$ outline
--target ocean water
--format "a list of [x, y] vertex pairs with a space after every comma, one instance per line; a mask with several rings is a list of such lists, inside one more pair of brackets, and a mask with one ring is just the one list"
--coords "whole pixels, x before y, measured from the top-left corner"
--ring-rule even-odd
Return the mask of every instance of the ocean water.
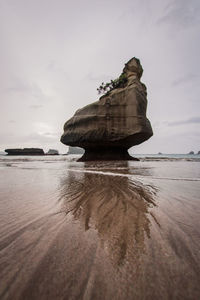
[[137, 154], [131, 153], [131, 155], [132, 155], [139, 158], [154, 159], [168, 159], [185, 160], [193, 160], [195, 161], [200, 160], [200, 155], [198, 154]]
[[136, 299], [200, 299], [200, 157], [196, 155], [151, 156], [145, 155], [137, 162], [76, 162], [77, 156], [0, 156], [0, 299]]

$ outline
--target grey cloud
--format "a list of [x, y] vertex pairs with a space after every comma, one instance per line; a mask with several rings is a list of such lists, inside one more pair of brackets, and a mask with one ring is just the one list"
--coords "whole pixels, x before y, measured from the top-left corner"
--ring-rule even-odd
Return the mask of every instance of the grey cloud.
[[86, 79], [93, 81], [100, 81], [98, 82], [106, 81], [112, 79], [112, 76], [106, 75], [107, 74], [96, 75], [92, 73], [88, 73], [86, 77]]
[[192, 26], [198, 24], [199, 24], [200, 16], [200, 1], [198, 0], [189, 1], [187, 0], [175, 0], [166, 6], [164, 15], [158, 20], [158, 24], [167, 23], [173, 26], [176, 25], [183, 29], [187, 28], [188, 26]]
[[27, 94], [31, 95], [36, 98], [40, 98], [40, 100], [43, 96], [44, 98], [44, 94], [42, 90], [38, 85], [34, 83], [30, 84], [28, 83], [17, 79], [13, 84], [13, 85], [4, 89], [4, 93], [15, 93], [13, 94], [20, 93]]
[[48, 132], [44, 132], [46, 133], [41, 134], [48, 137], [52, 137], [53, 138], [58, 136], [58, 133]]
[[188, 119], [184, 120], [183, 120], [172, 122], [168, 122], [168, 126], [175, 126], [187, 124], [191, 124], [200, 123], [200, 117], [195, 117], [191, 118]]
[[70, 77], [68, 73], [55, 61], [53, 60], [47, 65], [46, 69], [48, 72], [59, 73], [65, 77], [65, 79], [70, 80], [72, 79]]
[[182, 84], [191, 82], [196, 81], [200, 78], [200, 75], [194, 74], [190, 74], [180, 77], [172, 82], [172, 86], [177, 86]]
[[53, 134], [47, 133], [43, 133], [41, 134], [34, 132], [29, 135], [23, 138], [27, 142], [32, 141], [37, 142], [42, 144], [43, 143], [50, 142], [48, 143], [54, 142], [58, 140], [59, 140], [59, 138], [57, 134], [51, 133]]
[[39, 105], [35, 104], [37, 105], [30, 105], [29, 107], [35, 110], [39, 109], [43, 107], [43, 105]]
[[20, 132], [17, 134], [12, 133], [14, 132], [9, 132], [9, 136], [8, 138], [2, 133], [0, 133], [0, 137], [1, 143], [6, 144], [10, 144], [11, 142], [16, 144], [16, 141], [19, 145], [23, 145], [25, 143], [29, 143], [31, 146], [31, 143], [38, 143], [42, 145], [44, 143], [50, 143], [54, 142], [59, 141], [59, 137], [58, 134], [42, 133], [32, 132], [29, 134], [21, 134]]

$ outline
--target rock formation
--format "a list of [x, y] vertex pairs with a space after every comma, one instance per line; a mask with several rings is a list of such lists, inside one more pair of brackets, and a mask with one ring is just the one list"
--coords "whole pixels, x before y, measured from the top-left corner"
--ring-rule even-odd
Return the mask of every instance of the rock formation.
[[76, 147], [72, 147], [70, 145], [67, 153], [67, 155], [76, 154], [74, 155], [84, 154], [84, 150], [82, 148]]
[[6, 149], [5, 152], [7, 152], [8, 155], [44, 155], [44, 153], [43, 149], [37, 148], [28, 148], [20, 149], [22, 148], [18, 148], [14, 149]]
[[187, 154], [191, 155], [194, 155], [194, 151], [191, 151]]
[[85, 149], [85, 152], [80, 161], [94, 160], [138, 160], [129, 155], [127, 150], [132, 146], [140, 144], [150, 138], [153, 134], [150, 122], [146, 117], [147, 97], [146, 99], [147, 94], [145, 85], [140, 80], [143, 70], [139, 60], [133, 57], [124, 67], [122, 75], [126, 78], [126, 82], [113, 89], [100, 98], [99, 100], [78, 110], [72, 118], [65, 123], [64, 128], [64, 132], [61, 138], [61, 143], [68, 145], [81, 147]]
[[59, 154], [58, 150], [53, 149], [49, 149], [47, 153], [45, 154], [48, 155], [59, 155]]

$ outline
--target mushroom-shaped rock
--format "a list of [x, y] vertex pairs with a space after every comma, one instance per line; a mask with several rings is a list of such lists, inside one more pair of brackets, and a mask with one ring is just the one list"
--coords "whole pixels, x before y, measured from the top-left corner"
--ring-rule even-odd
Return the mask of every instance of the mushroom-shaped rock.
[[133, 146], [141, 143], [149, 139], [153, 134], [150, 122], [146, 117], [147, 99], [147, 94], [145, 85], [140, 81], [143, 71], [140, 61], [136, 58], [132, 58], [125, 66], [121, 75], [126, 79], [121, 82], [119, 82], [117, 86], [113, 88], [97, 101], [78, 110], [72, 118], [65, 123], [64, 128], [64, 132], [61, 138], [61, 143], [72, 146], [77, 146], [85, 149], [85, 152], [80, 161], [96, 160], [138, 160], [128, 155], [128, 149]]

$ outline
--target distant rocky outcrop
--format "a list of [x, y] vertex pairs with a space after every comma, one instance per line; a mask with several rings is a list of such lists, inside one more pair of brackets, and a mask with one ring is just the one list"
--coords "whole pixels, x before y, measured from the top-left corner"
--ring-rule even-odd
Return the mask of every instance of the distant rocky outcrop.
[[15, 149], [5, 149], [5, 152], [9, 155], [44, 155], [44, 153], [43, 149], [37, 148], [26, 148], [20, 149], [22, 148], [17, 148]]
[[47, 153], [45, 154], [48, 155], [59, 155], [59, 154], [58, 150], [53, 149], [49, 149]]
[[103, 96], [98, 101], [79, 109], [71, 119], [64, 124], [64, 132], [61, 138], [61, 143], [71, 146], [77, 146], [85, 149], [85, 153], [80, 160], [84, 161], [91, 160], [139, 160], [129, 155], [127, 150], [131, 147], [139, 144], [149, 139], [153, 134], [150, 122], [146, 117], [147, 99], [147, 93], [145, 85], [140, 80], [143, 70], [139, 60], [133, 57], [125, 66], [122, 74], [126, 81], [116, 87]]
[[77, 155], [81, 154], [84, 154], [84, 150], [82, 148], [78, 147], [72, 147], [70, 145], [67, 153], [67, 155], [75, 154]]
[[194, 155], [194, 151], [191, 151], [187, 154], [191, 155]]
[[198, 150], [197, 155], [200, 155], [200, 151], [199, 152]]

